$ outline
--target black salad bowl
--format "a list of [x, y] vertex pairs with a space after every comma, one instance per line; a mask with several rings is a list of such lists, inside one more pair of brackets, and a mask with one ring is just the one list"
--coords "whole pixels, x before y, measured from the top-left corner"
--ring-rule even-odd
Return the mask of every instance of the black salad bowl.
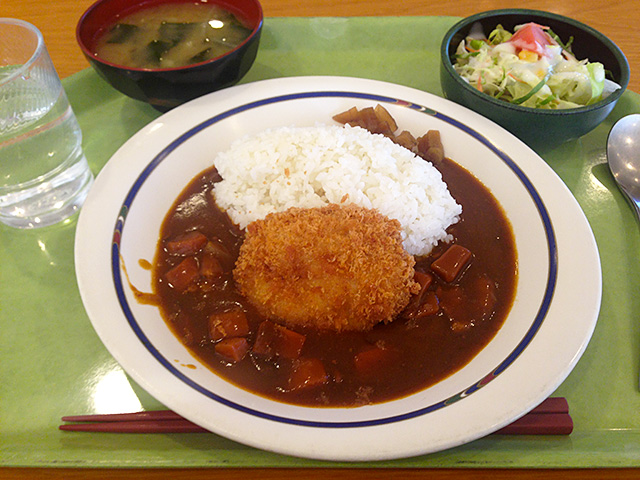
[[[630, 76], [629, 64], [623, 53], [611, 40], [592, 28], [575, 20], [554, 13], [525, 9], [503, 9], [480, 13], [461, 20], [448, 31], [442, 40], [440, 54], [440, 77], [442, 90], [446, 98], [463, 105], [494, 121], [534, 148], [539, 149], [549, 148], [580, 137], [597, 127], [609, 114], [627, 87]], [[456, 48], [469, 33], [474, 24], [479, 24], [487, 35], [499, 24], [509, 31], [513, 31], [514, 27], [529, 22], [549, 27], [565, 42], [573, 38], [572, 51], [579, 60], [586, 59], [592, 62], [601, 62], [613, 81], [621, 87], [596, 103], [583, 107], [568, 109], [539, 109], [512, 104], [492, 97], [474, 88], [454, 70]]]

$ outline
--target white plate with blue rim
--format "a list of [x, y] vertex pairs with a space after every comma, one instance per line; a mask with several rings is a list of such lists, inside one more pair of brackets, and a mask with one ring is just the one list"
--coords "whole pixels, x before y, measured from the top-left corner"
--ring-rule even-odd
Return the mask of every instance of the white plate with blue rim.
[[[75, 249], [76, 271], [82, 300], [96, 332], [115, 359], [138, 384], [167, 407], [212, 432], [253, 447], [306, 458], [340, 461], [371, 461], [409, 457], [448, 449], [491, 434], [527, 413], [554, 392], [578, 362], [590, 339], [599, 313], [602, 285], [599, 257], [593, 233], [575, 198], [555, 173], [535, 152], [496, 124], [457, 104], [415, 89], [372, 80], [337, 77], [302, 77], [267, 80], [211, 93], [168, 112], [139, 131], [117, 151], [101, 171], [82, 210], [77, 229]], [[174, 336], [155, 307], [137, 302], [121, 265], [125, 264], [130, 282], [142, 291], [151, 291], [151, 272], [139, 263], [140, 258], [153, 261], [162, 221], [178, 195], [197, 174], [211, 166], [216, 152], [227, 149], [235, 139], [278, 126], [306, 126], [329, 122], [332, 116], [354, 106], [361, 108], [379, 103], [387, 109], [403, 128], [416, 133], [439, 129], [447, 155], [476, 176], [494, 195], [510, 220], [515, 237], [519, 271], [514, 304], [503, 326], [489, 343], [463, 368], [429, 388], [393, 401], [350, 408], [317, 408], [292, 405], [271, 400], [233, 385], [209, 370]]]

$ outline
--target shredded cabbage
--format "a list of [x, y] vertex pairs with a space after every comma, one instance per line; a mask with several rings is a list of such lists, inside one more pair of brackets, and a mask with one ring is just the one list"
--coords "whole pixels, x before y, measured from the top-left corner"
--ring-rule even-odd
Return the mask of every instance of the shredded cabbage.
[[[550, 109], [565, 109], [589, 105], [599, 101], [620, 86], [605, 78], [605, 70], [602, 63], [576, 59], [570, 50], [571, 41], [564, 45], [550, 29], [534, 24], [516, 26], [513, 35], [499, 25], [487, 37], [476, 27], [457, 47], [455, 69], [470, 85], [495, 98], [528, 107]], [[516, 34], [521, 29], [531, 29], [527, 32], [523, 31], [516, 42]]]

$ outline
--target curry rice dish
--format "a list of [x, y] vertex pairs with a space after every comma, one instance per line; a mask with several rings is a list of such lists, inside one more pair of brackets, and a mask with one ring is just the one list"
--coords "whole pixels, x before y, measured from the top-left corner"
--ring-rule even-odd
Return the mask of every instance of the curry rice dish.
[[[418, 231], [407, 232], [402, 220], [351, 201], [361, 193], [355, 188], [336, 202], [324, 200], [319, 206], [288, 207], [240, 225], [225, 207], [221, 207], [218, 187], [226, 180], [216, 165], [196, 176], [176, 200], [161, 226], [159, 246], [153, 268], [155, 301], [175, 334], [205, 365], [235, 385], [272, 399], [307, 406], [354, 406], [391, 400], [429, 387], [463, 367], [496, 335], [508, 313], [514, 298], [517, 272], [515, 244], [511, 227], [495, 198], [474, 176], [448, 158], [442, 158], [430, 178], [442, 183], [465, 211], [453, 210], [453, 216], [435, 202], [436, 218], [449, 218], [429, 230], [439, 237], [423, 254], [407, 254], [407, 239]], [[376, 195], [381, 194], [374, 182], [389, 178], [387, 166], [370, 156], [365, 165], [370, 170], [364, 183]], [[244, 192], [264, 194], [262, 173], [270, 166], [262, 165], [249, 175], [259, 185], [245, 188]], [[295, 166], [286, 161], [279, 168], [285, 184]], [[326, 163], [310, 164], [314, 176], [326, 176]], [[327, 188], [311, 192], [316, 200], [331, 189]], [[382, 202], [392, 203], [394, 192]], [[356, 151], [368, 150], [360, 143]]]

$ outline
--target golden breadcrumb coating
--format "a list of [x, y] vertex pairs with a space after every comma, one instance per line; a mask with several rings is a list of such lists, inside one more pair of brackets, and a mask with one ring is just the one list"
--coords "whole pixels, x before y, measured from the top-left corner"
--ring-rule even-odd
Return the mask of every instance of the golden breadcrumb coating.
[[402, 245], [401, 228], [398, 220], [391, 220], [374, 210], [351, 205], [332, 204], [324, 207], [307, 209], [291, 208], [284, 212], [272, 214], [247, 226], [246, 235], [233, 274], [240, 291], [263, 315], [292, 327], [301, 326], [338, 331], [368, 330], [380, 322], [390, 322], [406, 307], [412, 294], [417, 293], [419, 286], [414, 280], [414, 258], [405, 251]]

